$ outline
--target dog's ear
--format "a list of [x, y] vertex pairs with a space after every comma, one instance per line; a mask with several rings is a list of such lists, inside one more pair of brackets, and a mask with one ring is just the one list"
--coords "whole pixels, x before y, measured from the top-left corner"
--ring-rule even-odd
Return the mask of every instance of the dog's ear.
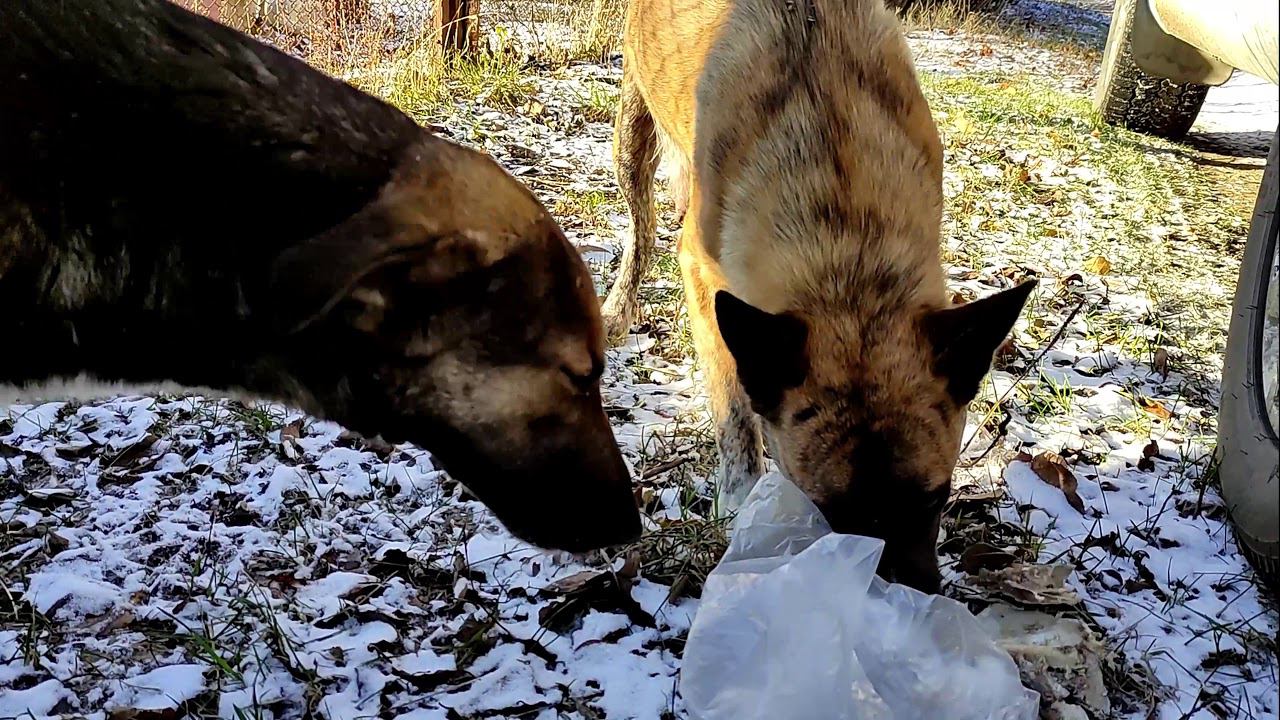
[[363, 287], [364, 282], [379, 270], [398, 265], [424, 265], [440, 240], [416, 228], [399, 225], [384, 198], [379, 198], [340, 224], [282, 252], [275, 260], [271, 269], [270, 291], [274, 314], [280, 330], [287, 333], [300, 331], [325, 316], [342, 300], [351, 299], [364, 304], [374, 314], [386, 300], [377, 288]]
[[990, 368], [995, 352], [1011, 330], [1036, 284], [1036, 280], [1029, 280], [1015, 287], [962, 306], [932, 312], [923, 318], [922, 325], [935, 353], [934, 369], [936, 373], [946, 379], [949, 393], [958, 405], [966, 405], [976, 397], [981, 381]]
[[773, 314], [754, 307], [722, 289], [715, 294], [715, 314], [719, 331], [736, 363], [738, 377], [757, 412], [765, 413], [779, 405], [783, 391], [802, 383], [807, 372], [807, 356], [805, 350], [807, 327], [801, 319], [789, 314]]
[[466, 272], [491, 266], [522, 245], [564, 238], [553, 219], [532, 193], [488, 156], [434, 137], [425, 137], [408, 152], [376, 198], [344, 222], [279, 254], [271, 270], [271, 294], [277, 304], [276, 319], [286, 331], [297, 331], [317, 321], [345, 299], [377, 304], [381, 291], [393, 291], [398, 288], [360, 288], [380, 278], [387, 284], [388, 267], [405, 266], [405, 274], [395, 273], [400, 282], [423, 288], [437, 285]]

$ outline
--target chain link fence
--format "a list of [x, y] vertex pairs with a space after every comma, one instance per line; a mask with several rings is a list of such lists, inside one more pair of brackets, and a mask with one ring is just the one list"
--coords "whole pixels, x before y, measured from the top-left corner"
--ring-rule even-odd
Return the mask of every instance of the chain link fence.
[[441, 28], [436, 19], [443, 9], [460, 6], [457, 0], [298, 0], [170, 0], [178, 5], [253, 36], [325, 70], [334, 71], [343, 67], [360, 66], [422, 43], [441, 43]]
[[[249, 34], [331, 73], [341, 74], [348, 68], [369, 66], [389, 57], [432, 43], [445, 48], [493, 50], [495, 44], [516, 44], [522, 52], [553, 60], [574, 57], [602, 58], [615, 50], [625, 8], [623, 0], [169, 0], [178, 5]], [[440, 16], [455, 18], [452, 22], [440, 23]], [[449, 37], [460, 30], [466, 37]]]

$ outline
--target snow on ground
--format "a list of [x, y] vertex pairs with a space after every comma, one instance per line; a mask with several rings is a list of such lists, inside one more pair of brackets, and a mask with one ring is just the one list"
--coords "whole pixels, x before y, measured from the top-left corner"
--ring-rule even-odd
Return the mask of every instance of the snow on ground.
[[[698, 601], [687, 592], [699, 579], [682, 573], [716, 525], [702, 525], [714, 455], [695, 365], [685, 336], [669, 226], [659, 239], [667, 258], [644, 289], [647, 314], [633, 336], [609, 353], [604, 396], [620, 444], [637, 475], [652, 534], [666, 543], [642, 548], [641, 556], [576, 558], [540, 551], [514, 539], [416, 448], [368, 442], [285, 408], [198, 398], [126, 397], [91, 404], [57, 403], [0, 410], [0, 717], [370, 717], [436, 720], [497, 717], [597, 719], [684, 717], [678, 690], [679, 653]], [[1086, 617], [1112, 650], [1107, 675], [1116, 716], [1196, 719], [1277, 717], [1276, 617], [1232, 543], [1221, 501], [1208, 477], [1221, 343], [1236, 247], [1221, 239], [1243, 234], [1239, 218], [1194, 215], [1176, 202], [1155, 209], [1109, 159], [1118, 151], [1078, 119], [1041, 125], [1033, 113], [990, 132], [974, 125], [990, 115], [953, 75], [999, 84], [1010, 71], [1068, 94], [1082, 92], [1080, 67], [1057, 70], [1047, 49], [921, 31], [911, 36], [947, 146], [947, 263], [953, 291], [970, 300], [1034, 274], [1042, 283], [971, 415], [960, 493], [942, 545], [950, 594], [980, 603], [981, 592], [959, 556], [978, 539], [1028, 561], [1067, 564], [1080, 607], [1054, 611]], [[514, 110], [461, 101], [431, 121], [454, 139], [488, 151], [540, 195], [605, 283], [627, 222], [613, 182], [609, 117], [590, 110], [617, 90], [617, 62], [539, 74], [529, 102]], [[1060, 454], [1078, 482], [1078, 506], [1024, 461], [1047, 451]], [[1185, 163], [1172, 154], [1153, 154], [1152, 163]]]
[[669, 708], [678, 660], [673, 651], [692, 618], [689, 602], [666, 602], [666, 590], [641, 579], [631, 589], [627, 614], [581, 607], [577, 625], [552, 632], [540, 622], [562, 597], [546, 587], [588, 567], [547, 555], [512, 538], [476, 503], [458, 498], [459, 488], [435, 468], [428, 456], [409, 447], [373, 452], [334, 424], [302, 419], [268, 432], [270, 418], [286, 419], [282, 408], [252, 409], [216, 400], [129, 397], [82, 407], [58, 403], [9, 409], [1, 447], [0, 473], [8, 489], [0, 511], [10, 541], [4, 555], [13, 612], [38, 625], [0, 633], [0, 657], [6, 658], [0, 716], [90, 713], [94, 711], [184, 709], [228, 717], [259, 707], [286, 718], [310, 708], [323, 717], [447, 717], [502, 716], [553, 717], [567, 699], [592, 704], [610, 717], [658, 717]]

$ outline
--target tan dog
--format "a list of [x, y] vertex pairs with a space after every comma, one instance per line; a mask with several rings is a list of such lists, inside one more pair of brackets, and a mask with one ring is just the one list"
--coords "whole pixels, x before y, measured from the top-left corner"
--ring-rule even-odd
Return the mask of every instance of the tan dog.
[[814, 499], [837, 531], [879, 536], [887, 542], [880, 573], [923, 590], [937, 591], [940, 580], [935, 548], [941, 509], [948, 496], [968, 404], [1034, 285], [1030, 282], [961, 308], [948, 308], [940, 259], [942, 149], [898, 22], [879, 0], [630, 0], [624, 38], [624, 73], [615, 133], [617, 175], [634, 223], [634, 236], [624, 251], [618, 280], [604, 304], [606, 328], [614, 336], [629, 326], [654, 244], [653, 179], [661, 144], [691, 188], [678, 248], [690, 318], [716, 421], [722, 468], [719, 506], [727, 512], [737, 506], [764, 470], [761, 419], [772, 456], [786, 474]]
[[[15, 383], [23, 396], [50, 396], [32, 386], [86, 374], [112, 382], [206, 388], [282, 400], [361, 432], [426, 447], [519, 537], [547, 547], [581, 552], [638, 537], [640, 520], [626, 467], [602, 407], [599, 383], [605, 351], [599, 308], [587, 266], [537, 199], [488, 157], [431, 135], [398, 110], [254, 40], [162, 0], [96, 0], [88, 2], [0, 1], [0, 200], [0, 306], [6, 311], [0, 382]], [[55, 395], [83, 397], [91, 389], [63, 382]]]

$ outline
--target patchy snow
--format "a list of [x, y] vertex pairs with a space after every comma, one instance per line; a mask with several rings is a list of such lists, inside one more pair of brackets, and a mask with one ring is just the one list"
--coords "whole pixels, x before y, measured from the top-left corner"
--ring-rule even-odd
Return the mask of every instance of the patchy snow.
[[178, 664], [158, 667], [154, 669], [116, 682], [116, 690], [108, 702], [108, 708], [125, 710], [148, 711], [176, 709], [202, 692], [205, 687], [204, 673], [207, 667], [199, 664]]
[[[40, 569], [9, 580], [6, 587], [57, 627], [30, 639], [6, 630], [0, 648], [11, 662], [0, 681], [5, 708], [81, 713], [115, 707], [170, 709], [205, 692], [205, 674], [218, 678], [215, 707], [227, 718], [258, 705], [291, 717], [311, 691], [322, 716], [338, 718], [375, 714], [383, 703], [402, 711], [513, 712], [515, 708], [589, 699], [598, 706], [650, 716], [671, 704], [677, 660], [668, 645], [689, 627], [689, 600], [662, 605], [666, 595], [638, 588], [652, 626], [639, 628], [626, 615], [594, 611], [569, 633], [558, 635], [539, 626], [539, 613], [550, 601], [538, 592], [557, 578], [588, 568], [572, 559], [560, 561], [511, 537], [421, 452], [404, 446], [385, 458], [350, 443], [335, 424], [310, 421], [299, 431], [295, 460], [256, 423], [260, 412], [220, 400], [130, 398], [83, 406], [12, 407], [8, 417], [42, 416], [44, 434], [4, 432], [0, 439], [10, 470], [5, 479], [30, 491], [52, 484], [71, 492], [36, 511], [17, 493], [0, 500], [0, 518], [13, 537], [30, 537], [41, 549]], [[109, 438], [136, 438], [145, 433], [162, 437], [124, 467], [108, 468]], [[95, 434], [105, 442], [63, 457], [55, 451], [68, 437]], [[30, 641], [51, 657], [31, 665], [18, 645]], [[76, 657], [75, 642], [96, 647], [92, 657]], [[15, 545], [5, 557], [21, 556], [24, 545]], [[175, 656], [205, 664], [174, 663]], [[467, 644], [456, 637], [469, 626]]]

